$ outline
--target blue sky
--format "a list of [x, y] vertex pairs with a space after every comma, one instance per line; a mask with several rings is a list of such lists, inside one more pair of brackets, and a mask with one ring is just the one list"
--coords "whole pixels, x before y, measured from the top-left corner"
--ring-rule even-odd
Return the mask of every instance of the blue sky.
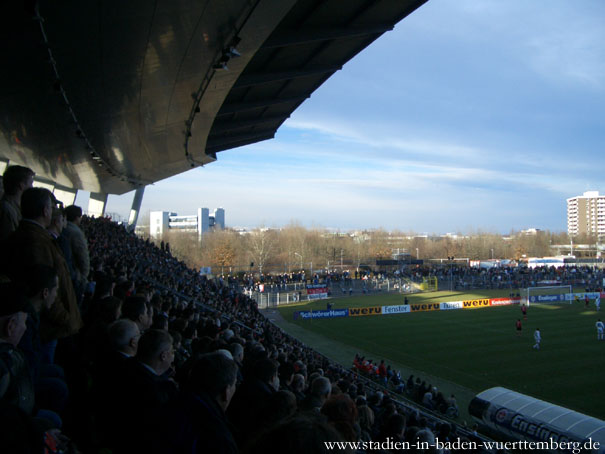
[[[280, 129], [273, 140], [219, 153], [218, 162], [157, 183], [146, 188], [142, 211], [169, 210], [192, 215], [199, 206], [225, 208], [227, 226], [283, 226], [295, 220], [303, 225], [342, 229], [379, 228], [431, 233], [488, 231], [501, 233], [531, 227], [561, 231], [566, 229], [565, 199], [589, 190], [605, 191], [605, 2], [598, 0], [575, 2], [556, 0], [508, 1], [431, 0], [352, 60], [313, 94]], [[133, 193], [118, 197], [110, 195], [107, 211], [127, 215]]]

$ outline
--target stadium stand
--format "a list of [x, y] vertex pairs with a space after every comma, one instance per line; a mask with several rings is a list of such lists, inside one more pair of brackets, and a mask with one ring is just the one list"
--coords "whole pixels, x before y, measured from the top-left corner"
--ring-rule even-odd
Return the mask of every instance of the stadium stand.
[[[331, 441], [379, 440], [386, 436], [413, 442], [419, 436], [430, 439], [440, 432], [465, 439], [475, 437], [470, 432], [424, 406], [416, 405], [389, 389], [350, 369], [334, 363], [285, 333], [265, 318], [251, 299], [217, 280], [209, 280], [149, 241], [144, 241], [109, 219], [84, 217], [80, 225], [88, 240], [91, 268], [80, 310], [84, 325], [78, 333], [59, 338], [55, 364], [62, 367], [69, 392], [68, 404], [59, 413], [63, 435], [56, 440], [66, 446], [73, 440], [83, 452], [202, 452], [211, 447], [213, 452], [255, 451], [272, 436], [279, 441], [285, 426], [295, 425], [300, 433], [291, 433], [292, 437], [301, 436], [312, 427], [322, 427], [317, 432]], [[35, 407], [25, 409], [29, 419], [37, 417], [40, 434], [56, 434], [57, 418], [48, 418]], [[313, 402], [313, 390], [321, 396], [322, 383], [329, 383], [329, 392]], [[317, 453], [326, 451], [318, 434], [314, 441]], [[160, 319], [168, 320], [161, 330], [149, 328]], [[8, 440], [21, 435], [17, 432], [1, 434]], [[2, 294], [2, 305], [6, 305], [8, 294]], [[4, 395], [1, 400], [4, 405], [11, 401]]]

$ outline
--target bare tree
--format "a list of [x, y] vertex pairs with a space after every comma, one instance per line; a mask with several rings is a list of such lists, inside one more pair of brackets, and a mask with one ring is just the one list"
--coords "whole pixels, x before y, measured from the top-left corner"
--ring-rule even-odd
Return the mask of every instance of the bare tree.
[[[170, 243], [173, 254], [195, 267], [212, 265], [224, 272], [226, 267], [247, 271], [250, 262], [254, 262], [259, 272], [295, 270], [300, 267], [306, 269], [312, 261], [316, 269], [342, 263], [342, 269], [358, 268], [362, 265], [374, 265], [376, 260], [390, 257], [394, 248], [405, 249], [413, 257], [419, 256], [426, 260], [450, 257], [467, 257], [472, 260], [499, 259], [517, 259], [534, 256], [540, 257], [556, 254], [552, 246], [569, 244], [571, 238], [564, 232], [554, 233], [542, 230], [530, 235], [514, 231], [505, 236], [499, 234], [479, 231], [468, 235], [418, 237], [414, 233], [388, 232], [381, 230], [357, 232], [344, 235], [316, 228], [308, 229], [294, 223], [280, 230], [259, 229], [247, 235], [243, 236], [231, 231], [219, 231], [205, 234], [201, 242], [196, 234], [177, 231], [166, 232], [162, 240]], [[597, 238], [585, 235], [574, 237], [574, 244], [588, 244], [591, 251], [583, 253], [595, 254]]]
[[260, 274], [263, 274], [263, 268], [271, 257], [274, 251], [274, 245], [275, 241], [273, 232], [266, 229], [261, 228], [251, 233], [248, 237], [248, 248], [249, 254], [252, 260], [257, 266]]
[[308, 230], [295, 223], [293, 223], [280, 232], [280, 237], [282, 240], [280, 244], [284, 253], [284, 260], [287, 256], [288, 269], [289, 271], [293, 268], [298, 268], [298, 264], [302, 269], [310, 256], [310, 243], [309, 238], [312, 236]]

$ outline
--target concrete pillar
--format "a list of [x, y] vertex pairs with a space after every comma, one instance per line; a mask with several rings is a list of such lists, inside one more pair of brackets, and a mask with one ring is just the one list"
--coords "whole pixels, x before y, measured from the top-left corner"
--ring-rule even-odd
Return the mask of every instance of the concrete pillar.
[[134, 196], [130, 213], [128, 224], [128, 229], [133, 232], [137, 223], [144, 194], [145, 188], [144, 186], [137, 189]]
[[104, 216], [108, 195], [103, 193], [97, 193], [91, 192], [89, 201], [88, 210], [88, 216], [102, 217]]
[[77, 194], [77, 189], [68, 188], [60, 186], [56, 186], [53, 192], [57, 200], [61, 201], [65, 207], [69, 206], [74, 204]]

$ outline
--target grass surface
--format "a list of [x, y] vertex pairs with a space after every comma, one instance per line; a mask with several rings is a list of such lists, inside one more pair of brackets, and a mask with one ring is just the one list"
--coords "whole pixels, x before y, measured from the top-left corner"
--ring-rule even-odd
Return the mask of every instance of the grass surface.
[[[518, 337], [513, 323], [522, 316], [518, 306], [509, 306], [447, 311], [419, 312], [404, 314], [293, 321], [293, 311], [326, 308], [325, 300], [303, 305], [283, 307], [278, 310], [284, 319], [297, 327], [298, 338], [304, 332], [314, 333], [309, 344], [329, 355], [331, 339], [348, 358], [336, 358], [346, 365], [351, 364], [355, 350], [361, 352], [376, 360], [384, 359], [393, 366], [402, 366], [402, 373], [414, 373], [434, 379], [432, 384], [453, 383], [453, 391], [469, 395], [494, 386], [502, 386], [600, 418], [605, 420], [605, 406], [602, 398], [605, 381], [605, 341], [597, 341], [595, 323], [600, 316], [593, 307], [586, 310], [583, 305], [533, 305], [529, 308], [527, 321], [523, 321], [522, 337]], [[476, 293], [438, 292], [409, 296], [410, 303], [453, 301], [491, 297], [508, 296], [508, 292], [483, 291]], [[334, 308], [359, 307], [402, 304], [402, 296], [392, 294], [333, 299]], [[542, 350], [532, 350], [534, 330], [537, 326], [542, 332]]]

